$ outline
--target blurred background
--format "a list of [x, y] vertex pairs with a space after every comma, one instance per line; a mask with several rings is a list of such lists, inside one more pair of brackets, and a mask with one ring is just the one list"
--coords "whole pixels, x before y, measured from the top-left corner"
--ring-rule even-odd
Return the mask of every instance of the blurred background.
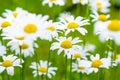
[[[87, 6], [82, 6], [79, 4], [77, 4], [73, 5], [71, 0], [67, 0], [66, 5], [64, 6], [58, 6], [54, 5], [51, 9], [48, 5], [43, 6], [42, 4], [42, 0], [0, 0], [0, 16], [2, 16], [2, 14], [5, 10], [6, 9], [15, 10], [16, 7], [20, 7], [32, 13], [40, 14], [45, 15], [49, 15], [52, 20], [56, 21], [56, 19], [59, 15], [61, 13], [65, 11], [71, 12], [73, 15], [78, 16], [82, 16], [86, 17], [85, 13], [86, 13]], [[64, 80], [65, 62], [65, 57], [64, 59], [63, 55], [58, 56], [58, 55], [54, 53], [56, 53], [56, 51], [52, 51], [51, 57], [50, 61], [53, 62], [51, 63], [57, 66], [59, 70], [57, 71], [57, 75], [53, 77], [54, 78], [50, 80]], [[87, 34], [85, 38], [88, 43], [91, 43], [97, 46], [96, 51], [95, 49], [96, 54], [98, 52], [102, 52], [104, 48], [106, 48], [105, 43], [103, 43], [99, 42], [98, 37], [94, 35], [93, 34], [93, 28], [92, 24], [89, 26], [85, 26], [87, 29], [89, 33], [90, 34]], [[36, 49], [36, 53], [40, 56], [38, 56], [39, 61], [40, 59], [45, 60], [47, 59], [49, 51], [49, 42], [47, 41], [40, 40], [36, 42], [39, 43], [40, 48]], [[120, 19], [120, 0], [110, 0], [111, 4], [110, 11], [110, 18], [113, 19]], [[31, 57], [26, 58], [26, 59], [25, 74], [26, 80], [35, 80], [34, 76], [33, 78], [32, 70], [28, 68], [32, 61], [35, 61], [35, 57], [29, 58]], [[110, 74], [110, 70], [105, 70], [105, 80], [120, 80], [120, 66], [118, 66], [116, 72], [114, 72], [115, 76], [113, 76]], [[89, 78], [89, 76], [86, 75], [81, 75], [84, 77], [82, 77], [83, 79], [81, 80], [93, 80], [97, 79], [95, 77], [96, 74], [91, 74], [90, 76], [92, 78]], [[16, 70], [15, 70], [17, 74], [16, 74], [12, 77], [11, 76], [11, 80], [19, 80], [19, 75], [18, 77], [19, 71], [20, 70], [16, 68]], [[79, 80], [79, 75], [75, 73], [72, 74], [74, 80]], [[15, 79], [13, 79], [14, 76]], [[89, 12], [90, 14], [90, 11]]]

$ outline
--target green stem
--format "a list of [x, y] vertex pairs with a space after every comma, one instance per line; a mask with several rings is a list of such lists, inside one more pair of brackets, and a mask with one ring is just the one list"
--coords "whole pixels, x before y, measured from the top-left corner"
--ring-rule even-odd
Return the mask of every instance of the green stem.
[[[22, 46], [20, 46], [20, 54], [19, 55], [20, 59], [20, 63], [22, 66], [23, 67], [22, 60]], [[20, 80], [23, 80], [23, 75], [22, 77], [23, 74], [22, 69], [24, 68], [21, 68], [20, 69]]]
[[47, 76], [48, 72], [49, 64], [50, 60], [50, 56], [51, 52], [50, 53], [51, 42], [49, 42], [49, 48], [48, 57], [47, 68], [46, 80], [49, 80]]
[[66, 62], [65, 73], [65, 80], [67, 80], [67, 62], [68, 64], [67, 59], [67, 54], [66, 57]]
[[89, 12], [89, 0], [88, 1], [88, 2], [86, 10], [86, 18], [90, 19]]
[[72, 80], [72, 56], [71, 54], [70, 66], [70, 80]]
[[78, 17], [80, 14], [80, 4], [77, 4], [77, 11], [76, 12], [78, 13], [76, 13]]
[[80, 71], [80, 80], [82, 80], [82, 73]]
[[[36, 50], [34, 51], [35, 55], [36, 64], [37, 72], [37, 76], [36, 80], [39, 80], [39, 74], [37, 62], [38, 58], [38, 56], [36, 52]], [[34, 49], [35, 49], [35, 48], [34, 47]]]

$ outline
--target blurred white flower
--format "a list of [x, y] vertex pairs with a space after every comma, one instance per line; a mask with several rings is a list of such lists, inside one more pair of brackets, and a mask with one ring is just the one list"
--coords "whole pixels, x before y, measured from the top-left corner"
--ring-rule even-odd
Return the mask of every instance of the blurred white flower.
[[[32, 67], [33, 71], [34, 77], [41, 75], [39, 76], [44, 75], [46, 75], [50, 78], [52, 78], [53, 75], [54, 77], [56, 73], [55, 72], [57, 69], [57, 67], [50, 67], [51, 63], [49, 61], [49, 65], [47, 61], [43, 61], [41, 59], [39, 63], [33, 62], [32, 63], [30, 66], [31, 69]], [[37, 75], [37, 73], [38, 73], [38, 74]]]
[[88, 4], [88, 0], [72, 0], [73, 4], [81, 3], [83, 5]]

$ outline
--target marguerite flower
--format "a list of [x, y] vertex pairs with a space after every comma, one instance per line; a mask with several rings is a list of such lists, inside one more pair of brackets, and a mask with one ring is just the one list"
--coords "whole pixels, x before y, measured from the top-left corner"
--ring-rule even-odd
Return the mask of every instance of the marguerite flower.
[[[117, 45], [120, 45], [120, 40], [119, 42], [120, 38], [120, 37], [117, 36], [120, 36], [120, 20], [108, 20], [110, 21], [102, 22], [96, 22], [94, 28], [94, 33], [99, 35], [100, 42], [101, 40], [102, 42], [105, 41], [110, 40], [108, 39], [114, 40]], [[101, 26], [102, 26], [102, 27], [101, 28]]]
[[[5, 69], [7, 72], [7, 74], [13, 76], [14, 74], [14, 67], [22, 67], [20, 64], [20, 59], [15, 56], [11, 55], [7, 55], [9, 56], [2, 56], [2, 60], [4, 61], [0, 62], [0, 73], [2, 73]], [[22, 62], [23, 64], [23, 59]]]
[[42, 4], [44, 4], [42, 5], [48, 4], [50, 8], [51, 6], [52, 8], [53, 4], [63, 6], [65, 4], [65, 0], [43, 0]]
[[72, 39], [72, 37], [67, 37], [69, 38], [64, 37], [60, 37], [56, 39], [58, 42], [55, 42], [52, 44], [50, 49], [53, 50], [58, 49], [58, 56], [63, 50], [64, 52], [64, 54], [68, 56], [68, 57], [72, 55], [73, 53], [73, 49], [79, 45], [76, 44], [83, 41], [78, 39], [80, 38], [76, 38]]
[[86, 56], [87, 54], [85, 50], [82, 50], [84, 49], [80, 46], [75, 47], [73, 48], [73, 52], [72, 55], [73, 59], [86, 59]]
[[[51, 77], [53, 76], [57, 73], [54, 72], [57, 70], [57, 67], [50, 67], [51, 63], [52, 62], [49, 62], [49, 65], [47, 61], [42, 61], [42, 59], [39, 63], [33, 62], [30, 67], [31, 68], [35, 71], [33, 71], [34, 77], [43, 75], [47, 75], [49, 78], [53, 78]], [[38, 71], [38, 75], [37, 73]], [[48, 65], [47, 66], [47, 64], [48, 64]]]
[[67, 20], [63, 20], [65, 19], [61, 20], [62, 23], [65, 23], [60, 27], [64, 27], [63, 28], [65, 31], [66, 29], [65, 34], [66, 35], [72, 31], [73, 32], [76, 30], [83, 35], [84, 35], [88, 32], [87, 31], [85, 28], [81, 27], [89, 24], [88, 20], [89, 22], [89, 20], [82, 18], [84, 17], [79, 16], [76, 18], [73, 17], [73, 16], [69, 16], [71, 17], [67, 18]]
[[75, 63], [72, 63], [72, 71], [74, 72], [75, 71], [79, 73], [81, 72], [82, 73], [90, 74], [88, 73], [90, 66], [91, 68], [91, 62], [86, 60], [82, 60], [78, 59]]
[[88, 4], [88, 0], [72, 0], [73, 4], [81, 3], [83, 5]]
[[110, 4], [109, 0], [90, 0], [90, 6], [92, 11], [99, 11], [103, 13], [107, 13], [109, 10]]
[[111, 52], [108, 52], [108, 57], [110, 57], [112, 62], [112, 66], [117, 66], [120, 62], [120, 54], [115, 53]]
[[98, 14], [97, 11], [94, 11], [93, 14], [89, 15], [93, 18], [92, 20], [93, 22], [100, 21], [106, 21], [110, 16], [111, 15], [102, 14]]
[[91, 67], [88, 72], [88, 73], [95, 72], [95, 73], [98, 72], [99, 68], [104, 68], [108, 69], [110, 67], [111, 63], [111, 59], [109, 58], [101, 58], [100, 60], [100, 55], [98, 54], [96, 54], [96, 56], [91, 55], [90, 57], [91, 61]]
[[58, 18], [61, 22], [61, 20], [66, 20], [71, 16], [73, 15], [69, 12], [64, 12], [60, 14]]

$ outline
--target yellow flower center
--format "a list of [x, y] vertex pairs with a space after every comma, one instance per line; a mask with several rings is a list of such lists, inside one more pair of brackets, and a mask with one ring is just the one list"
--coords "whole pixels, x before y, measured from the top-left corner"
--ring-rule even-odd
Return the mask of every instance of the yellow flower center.
[[104, 63], [100, 60], [93, 60], [92, 63], [92, 67], [93, 67], [97, 68], [99, 67]]
[[29, 45], [25, 43], [24, 42], [21, 46], [22, 49], [28, 49], [29, 47]]
[[81, 54], [77, 53], [75, 53], [74, 56], [74, 58], [81, 58]]
[[17, 37], [14, 39], [20, 40], [24, 40], [25, 38], [25, 36], [19, 36], [21, 37]]
[[100, 10], [102, 9], [102, 3], [100, 2], [96, 2], [96, 7], [97, 5], [99, 11]]
[[108, 28], [110, 31], [116, 31], [114, 32], [119, 31], [120, 31], [120, 20], [113, 20], [109, 23]]
[[84, 0], [79, 0], [79, 2], [82, 2]]
[[37, 26], [34, 24], [27, 24], [26, 26], [25, 24], [24, 31], [29, 34], [37, 32]]
[[78, 69], [83, 70], [86, 68], [83, 66], [78, 66]]
[[19, 13], [17, 12], [13, 12], [13, 16], [16, 17], [17, 17]]
[[56, 2], [58, 0], [48, 0], [51, 2]]
[[11, 23], [7, 21], [3, 21], [5, 22], [2, 22], [1, 27], [4, 28], [11, 26]]
[[40, 67], [38, 70], [41, 72], [46, 73], [47, 72], [47, 68], [45, 67]]
[[106, 15], [102, 14], [100, 16], [99, 14], [98, 20], [104, 21], [108, 20], [107, 19]]
[[75, 22], [70, 22], [67, 27], [67, 28], [72, 29], [78, 28], [79, 25]]
[[53, 31], [55, 30], [55, 26], [50, 26], [45, 29]]
[[5, 60], [2, 62], [2, 66], [7, 67], [9, 67], [13, 65], [12, 61], [10, 60]]
[[72, 42], [68, 40], [64, 40], [63, 42], [62, 40], [61, 47], [64, 48], [68, 49], [72, 47]]

